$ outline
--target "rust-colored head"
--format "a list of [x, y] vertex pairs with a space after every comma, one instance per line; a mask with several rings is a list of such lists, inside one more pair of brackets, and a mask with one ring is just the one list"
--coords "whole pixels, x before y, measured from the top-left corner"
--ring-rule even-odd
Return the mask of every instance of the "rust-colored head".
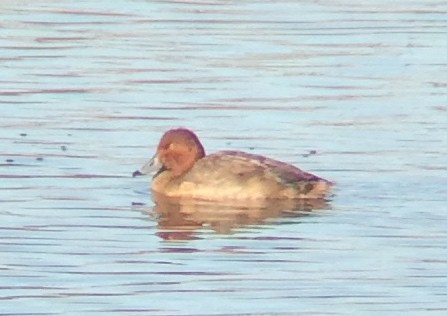
[[166, 170], [170, 170], [175, 177], [180, 176], [191, 168], [197, 160], [205, 156], [205, 151], [197, 136], [190, 130], [183, 128], [179, 128], [175, 129], [172, 129], [166, 132], [162, 137], [157, 148], [157, 156], [160, 162]]

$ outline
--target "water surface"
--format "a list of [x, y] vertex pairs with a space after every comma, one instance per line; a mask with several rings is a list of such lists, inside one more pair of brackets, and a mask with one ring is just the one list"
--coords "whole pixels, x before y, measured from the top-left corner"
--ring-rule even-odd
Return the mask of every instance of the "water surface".
[[[358, 3], [347, 1], [147, 1], [21, 1], [0, 3], [0, 61], [3, 70], [0, 80], [0, 315], [409, 315], [443, 315], [447, 308], [447, 216], [445, 210], [447, 191], [447, 70], [446, 47], [447, 5], [442, 1], [373, 1]], [[150, 157], [161, 134], [175, 125], [195, 129], [208, 152], [223, 149], [237, 149], [266, 155], [294, 164], [336, 182], [335, 196], [327, 204], [263, 210], [247, 214], [237, 208], [210, 207], [186, 214], [173, 208], [157, 209], [151, 198], [147, 179], [131, 178], [131, 173]]]

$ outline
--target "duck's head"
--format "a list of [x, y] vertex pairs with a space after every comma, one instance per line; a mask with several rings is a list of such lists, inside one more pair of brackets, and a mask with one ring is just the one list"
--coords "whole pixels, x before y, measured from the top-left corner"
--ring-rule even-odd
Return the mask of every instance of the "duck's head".
[[174, 128], [164, 133], [157, 147], [157, 151], [150, 161], [145, 164], [141, 169], [134, 172], [133, 176], [150, 174], [155, 172], [155, 176], [156, 176], [164, 171], [170, 171], [173, 177], [177, 177], [188, 171], [194, 164], [198, 160], [205, 156], [205, 152], [203, 147], [195, 133], [190, 130], [183, 128]]

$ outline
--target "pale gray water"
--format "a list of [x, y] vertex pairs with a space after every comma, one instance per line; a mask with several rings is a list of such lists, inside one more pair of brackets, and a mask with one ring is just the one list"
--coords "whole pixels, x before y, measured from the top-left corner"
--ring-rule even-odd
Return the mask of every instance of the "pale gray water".
[[[251, 1], [21, 1], [4, 1], [0, 5], [0, 129], [0, 315], [262, 315], [444, 315], [447, 311], [447, 49], [447, 4], [443, 1]], [[151, 155], [162, 132], [174, 126], [186, 126], [198, 132], [208, 152], [231, 148], [269, 155], [338, 182], [332, 202], [312, 212], [287, 211], [281, 215], [257, 214], [231, 222], [202, 218], [185, 224], [182, 218], [160, 216], [152, 206], [147, 179], [129, 177]]]

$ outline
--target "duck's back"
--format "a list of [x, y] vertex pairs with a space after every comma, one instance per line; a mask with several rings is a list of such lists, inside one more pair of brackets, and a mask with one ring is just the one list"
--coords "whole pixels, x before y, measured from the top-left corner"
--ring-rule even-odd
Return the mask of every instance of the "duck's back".
[[210, 199], [274, 199], [307, 198], [322, 198], [329, 188], [330, 182], [285, 163], [262, 156], [238, 151], [222, 151], [204, 157], [196, 162], [192, 168], [180, 178], [177, 184], [179, 196], [188, 196], [193, 198]]

